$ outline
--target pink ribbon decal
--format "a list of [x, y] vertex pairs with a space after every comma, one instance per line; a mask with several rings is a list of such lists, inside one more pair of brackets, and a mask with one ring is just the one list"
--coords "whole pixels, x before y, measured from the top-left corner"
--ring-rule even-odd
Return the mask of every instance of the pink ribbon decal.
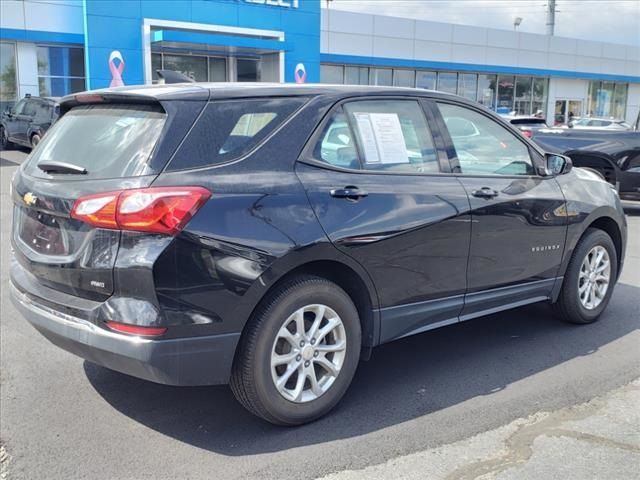
[[[109, 86], [112, 87], [124, 86], [124, 83], [122, 79], [122, 74], [125, 67], [125, 63], [122, 56], [120, 52], [116, 50], [111, 52], [109, 57], [108, 64], [112, 79]], [[116, 59], [119, 62], [116, 66]]]
[[307, 76], [306, 70], [304, 64], [300, 63], [296, 65], [294, 73], [295, 81], [296, 83], [300, 84], [305, 83]]

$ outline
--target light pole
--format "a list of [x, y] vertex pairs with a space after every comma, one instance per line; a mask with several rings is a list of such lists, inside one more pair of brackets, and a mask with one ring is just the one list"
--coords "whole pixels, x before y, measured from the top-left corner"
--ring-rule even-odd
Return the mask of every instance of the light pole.
[[515, 17], [513, 24], [514, 28], [514, 31], [516, 31], [521, 24], [523, 20], [523, 18], [521, 17]]

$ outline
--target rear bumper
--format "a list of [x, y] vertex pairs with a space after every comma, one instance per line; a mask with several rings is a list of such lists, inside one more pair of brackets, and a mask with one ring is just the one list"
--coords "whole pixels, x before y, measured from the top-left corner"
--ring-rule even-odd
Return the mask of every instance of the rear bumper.
[[54, 344], [63, 349], [98, 365], [136, 377], [162, 384], [186, 386], [223, 384], [228, 383], [235, 350], [240, 334], [233, 334], [153, 340], [114, 332], [101, 327], [85, 319], [73, 316], [40, 303], [38, 299], [21, 290], [16, 284], [12, 275], [10, 290], [10, 296], [17, 310], [44, 336]]

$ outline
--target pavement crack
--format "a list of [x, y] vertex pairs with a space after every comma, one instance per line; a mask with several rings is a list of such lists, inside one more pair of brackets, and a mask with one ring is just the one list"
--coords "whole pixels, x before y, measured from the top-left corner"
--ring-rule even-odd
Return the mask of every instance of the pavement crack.
[[[516, 431], [505, 440], [504, 454], [490, 459], [480, 460], [463, 466], [449, 473], [444, 479], [449, 480], [472, 480], [492, 477], [510, 468], [527, 463], [533, 454], [533, 443], [540, 436], [558, 437], [562, 436], [636, 453], [640, 453], [639, 447], [619, 441], [561, 427], [566, 422], [581, 420], [593, 415], [607, 405], [608, 396], [596, 398], [584, 404], [568, 407], [549, 413], [541, 412], [526, 420], [519, 426]], [[637, 390], [638, 386], [634, 382], [621, 390]]]

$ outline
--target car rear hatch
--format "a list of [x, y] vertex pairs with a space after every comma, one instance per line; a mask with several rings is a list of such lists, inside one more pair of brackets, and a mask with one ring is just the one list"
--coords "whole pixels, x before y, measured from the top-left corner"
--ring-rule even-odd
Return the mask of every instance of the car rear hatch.
[[157, 176], [205, 104], [205, 100], [193, 101], [161, 101], [147, 95], [99, 94], [85, 94], [65, 99], [61, 105], [62, 117], [48, 132], [17, 173], [12, 185], [14, 207], [13, 244], [16, 258], [40, 283], [57, 290], [93, 300], [104, 300], [114, 292], [113, 271], [122, 233], [117, 227], [100, 228], [70, 216], [77, 198], [103, 192], [111, 192], [148, 187]]

